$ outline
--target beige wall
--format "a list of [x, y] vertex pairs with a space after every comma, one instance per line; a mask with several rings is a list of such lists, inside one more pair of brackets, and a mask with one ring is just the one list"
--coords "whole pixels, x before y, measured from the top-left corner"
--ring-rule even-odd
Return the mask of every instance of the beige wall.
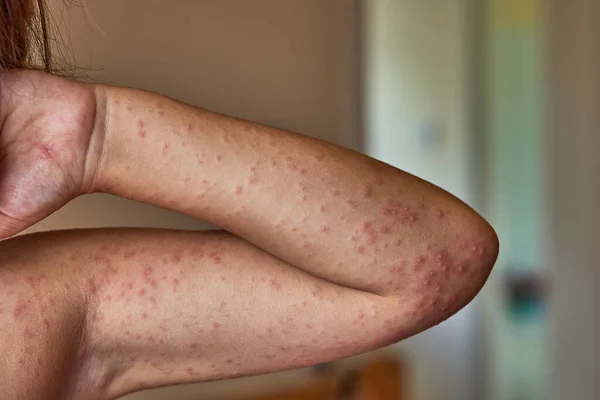
[[600, 399], [600, 346], [597, 342], [600, 336], [599, 295], [600, 271], [598, 260], [598, 244], [600, 240], [600, 189], [598, 173], [600, 169], [600, 113], [600, 53], [598, 49], [600, 2], [588, 0], [575, 0], [568, 2], [557, 0], [548, 0], [547, 41], [548, 69], [547, 155], [546, 153], [549, 209], [548, 245], [552, 276], [550, 303], [551, 331], [551, 399]]
[[[65, 6], [71, 1], [51, 0], [63, 43], [70, 42], [64, 54], [71, 55], [86, 75], [99, 81], [137, 87], [159, 92], [186, 102], [228, 114], [299, 132], [354, 148], [357, 141], [355, 102], [355, 64], [352, 51], [353, 9], [346, 0], [176, 0], [87, 0], [92, 21], [86, 17], [83, 8]], [[31, 230], [101, 226], [143, 226], [193, 229], [209, 227], [197, 221], [163, 210], [103, 195], [80, 198]], [[97, 32], [94, 22], [106, 33], [104, 37]]]
[[[186, 102], [236, 116], [250, 119], [313, 136], [350, 147], [357, 144], [356, 79], [356, 56], [353, 52], [355, 11], [350, 0], [88, 0], [90, 15], [107, 36], [99, 35], [80, 7], [65, 8], [65, 0], [52, 0], [63, 38], [69, 41], [77, 65], [91, 68], [85, 73], [95, 80], [137, 87], [159, 92]], [[199, 221], [164, 210], [105, 195], [94, 195], [78, 199], [31, 230], [39, 230], [105, 226], [145, 226], [184, 229], [200, 229], [208, 227]], [[135, 399], [176, 398], [198, 398], [199, 394], [212, 391], [215, 386], [178, 388], [177, 392], [164, 391], [136, 396]]]

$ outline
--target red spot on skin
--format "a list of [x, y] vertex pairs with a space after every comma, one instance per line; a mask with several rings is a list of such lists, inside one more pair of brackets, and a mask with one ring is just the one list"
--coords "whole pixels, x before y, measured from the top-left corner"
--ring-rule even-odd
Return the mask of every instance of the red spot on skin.
[[97, 293], [98, 289], [97, 285], [94, 278], [89, 278], [87, 281], [88, 286], [90, 293], [95, 294]]
[[353, 209], [357, 208], [356, 207], [356, 202], [352, 200], [347, 200], [346, 203]]
[[124, 253], [124, 259], [127, 260], [128, 260], [134, 257], [137, 253], [136, 251], [129, 251]]
[[135, 339], [137, 340], [135, 341], [140, 341], [142, 337], [140, 337], [142, 336], [138, 334], [139, 335], [136, 335]]
[[307, 171], [307, 169], [301, 169], [300, 173], [303, 175], [306, 175]]
[[27, 305], [25, 302], [21, 301], [17, 303], [13, 311], [13, 315], [15, 319], [17, 319], [21, 317], [26, 311], [28, 306]]
[[130, 289], [134, 288], [133, 287], [133, 283], [132, 282], [128, 282], [127, 284], [127, 288]]
[[274, 159], [271, 160], [271, 165], [272, 167], [276, 167], [277, 165], [277, 161]]
[[138, 134], [142, 139], [146, 137], [147, 135], [146, 131], [142, 130], [141, 129], [138, 133]]
[[132, 112], [133, 110], [134, 109], [130, 106], [127, 106], [126, 108], [128, 112]]
[[363, 246], [359, 246], [357, 249], [357, 251], [359, 254], [363, 254], [365, 252], [365, 248]]
[[457, 267], [457, 273], [460, 275], [464, 275], [467, 273], [468, 267], [467, 263], [465, 262], [461, 262]]
[[154, 337], [153, 336], [149, 336], [148, 339], [148, 341], [152, 343], [156, 343], [156, 341]]
[[46, 317], [43, 322], [44, 322], [44, 325], [46, 329], [49, 329], [51, 324], [50, 323], [50, 322]]
[[415, 261], [414, 266], [414, 270], [416, 271], [420, 270], [423, 265], [424, 265], [425, 259], [423, 256], [419, 256]]
[[174, 286], [173, 290], [176, 291], [179, 284], [180, 283], [178, 279], [177, 278], [173, 278], [172, 283], [173, 281], [173, 288]]
[[241, 186], [237, 186], [235, 192], [236, 195], [241, 195], [243, 191], [243, 187]]
[[217, 155], [216, 158], [217, 161], [221, 161], [222, 160], [222, 156], [221, 155]]
[[325, 159], [325, 155], [321, 153], [322, 154], [317, 154], [315, 157], [315, 158], [317, 161], [321, 161]]
[[215, 328], [217, 329], [221, 327], [220, 323], [216, 322], [213, 323], [214, 328]]
[[334, 190], [333, 193], [333, 197], [339, 197], [340, 195], [340, 191], [338, 190]]
[[209, 257], [212, 259], [215, 264], [220, 264], [222, 260], [220, 256], [215, 252], [211, 252], [210, 254], [209, 252]]
[[320, 228], [320, 232], [324, 233], [329, 232], [329, 226], [325, 225], [322, 225]]
[[392, 231], [391, 230], [390, 226], [385, 225], [385, 226], [382, 227], [380, 231], [381, 231], [382, 234], [388, 234]]
[[168, 155], [167, 154], [167, 152], [169, 148], [169, 144], [167, 143], [166, 142], [163, 146], [161, 153], [164, 156]]
[[26, 280], [27, 284], [33, 289], [37, 289], [37, 286], [38, 288], [40, 282], [40, 278], [34, 277], [27, 277]]
[[274, 289], [278, 291], [281, 289], [281, 283], [273, 279], [272, 278], [269, 282], [270, 286]]
[[372, 196], [372, 189], [371, 185], [367, 185], [364, 187], [363, 194], [365, 198], [371, 198]]
[[226, 281], [226, 280], [225, 276], [221, 275], [220, 278], [221, 281]]
[[193, 344], [191, 344], [190, 347], [191, 349], [195, 349], [199, 346], [195, 343]]
[[142, 319], [147, 319], [148, 315], [147, 313], [142, 313]]
[[187, 131], [190, 132], [193, 130], [193, 125], [192, 123], [188, 123], [187, 126]]
[[439, 218], [443, 218], [445, 214], [441, 209], [437, 209], [439, 210], [436, 210], [436, 216]]
[[310, 247], [311, 245], [311, 243], [307, 241], [303, 242], [303, 247], [306, 248]]
[[138, 295], [141, 297], [145, 296], [147, 291], [145, 291], [147, 290], [143, 288], [138, 291]]

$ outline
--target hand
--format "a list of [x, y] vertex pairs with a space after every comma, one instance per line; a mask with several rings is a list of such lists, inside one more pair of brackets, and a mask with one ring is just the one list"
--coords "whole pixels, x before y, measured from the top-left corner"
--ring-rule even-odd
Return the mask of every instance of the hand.
[[86, 192], [89, 185], [86, 174], [93, 177], [93, 169], [87, 161], [95, 119], [95, 96], [92, 86], [41, 72], [28, 71], [0, 72], [0, 239], [14, 235], [40, 221], [60, 208], [77, 196]]

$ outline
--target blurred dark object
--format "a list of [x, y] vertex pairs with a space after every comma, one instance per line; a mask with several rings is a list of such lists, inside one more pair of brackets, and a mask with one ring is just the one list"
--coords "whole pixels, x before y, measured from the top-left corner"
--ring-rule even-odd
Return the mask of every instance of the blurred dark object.
[[547, 297], [547, 285], [545, 277], [542, 273], [534, 271], [524, 271], [522, 272], [512, 272], [507, 274], [505, 280], [505, 296], [509, 313], [512, 318], [518, 321], [527, 321], [535, 319], [543, 314], [545, 304]]

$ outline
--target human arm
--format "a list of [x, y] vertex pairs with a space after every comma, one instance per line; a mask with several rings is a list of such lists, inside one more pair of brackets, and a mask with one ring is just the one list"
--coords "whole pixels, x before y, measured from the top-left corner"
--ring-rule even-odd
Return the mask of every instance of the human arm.
[[[95, 129], [87, 148], [82, 162], [72, 163], [82, 177], [73, 195], [95, 191], [106, 192], [181, 211], [215, 223], [231, 232], [197, 234], [132, 232], [118, 240], [119, 245], [164, 252], [179, 248], [184, 252], [159, 267], [160, 257], [110, 249], [108, 236], [84, 233], [81, 242], [71, 235], [64, 245], [65, 255], [74, 243], [84, 252], [84, 260], [62, 259], [68, 268], [82, 267], [80, 280], [90, 333], [85, 339], [86, 362], [94, 366], [92, 375], [112, 393], [138, 389], [140, 375], [149, 377], [142, 387], [220, 378], [291, 368], [354, 354], [401, 340], [449, 317], [472, 298], [482, 286], [495, 260], [498, 245], [492, 229], [468, 207], [442, 190], [391, 167], [354, 152], [308, 138], [200, 110], [154, 94], [129, 89], [86, 85], [98, 96], [95, 111]], [[128, 304], [119, 303], [117, 291], [134, 278], [144, 281], [147, 266], [185, 275], [187, 287], [178, 297], [166, 296], [183, 282], [145, 284], [165, 296], [164, 313], [152, 314], [152, 299], [127, 321]], [[160, 319], [166, 315], [179, 328], [164, 339], [170, 358], [151, 375], [142, 354], [151, 354], [162, 331]], [[323, 324], [320, 332], [311, 334], [293, 321], [306, 298], [319, 305], [305, 315]], [[233, 321], [228, 335], [208, 333], [223, 328], [216, 308], [206, 315], [201, 308], [212, 301], [234, 305], [227, 313]], [[259, 360], [259, 350], [270, 349], [273, 338], [248, 335], [257, 329], [268, 330], [271, 324], [289, 335], [276, 335], [282, 346]], [[221, 243], [224, 252], [199, 260], [190, 251], [203, 238], [209, 244]], [[48, 146], [61, 156], [44, 159], [52, 166], [72, 147], [57, 148], [51, 139], [36, 144], [37, 155]], [[226, 259], [236, 273], [232, 282], [236, 290], [221, 283], [220, 265]], [[93, 275], [108, 262], [122, 277], [105, 282]], [[139, 342], [130, 339], [122, 323], [147, 327]], [[27, 180], [14, 178], [26, 189], [22, 193], [41, 193]], [[252, 340], [253, 357], [247, 357], [238, 346]], [[194, 302], [202, 281], [212, 283], [202, 298]], [[203, 344], [200, 352], [194, 353], [183, 345]], [[184, 326], [190, 318], [197, 320], [198, 326]], [[184, 375], [161, 373], [168, 367]], [[293, 346], [299, 346], [294, 357], [288, 357]], [[132, 356], [129, 362], [112, 354]], [[364, 310], [375, 305], [378, 315]], [[46, 115], [63, 115], [58, 108]], [[266, 281], [253, 282], [254, 273]], [[252, 286], [271, 291], [255, 292]], [[19, 120], [12, 114], [7, 121]]]

